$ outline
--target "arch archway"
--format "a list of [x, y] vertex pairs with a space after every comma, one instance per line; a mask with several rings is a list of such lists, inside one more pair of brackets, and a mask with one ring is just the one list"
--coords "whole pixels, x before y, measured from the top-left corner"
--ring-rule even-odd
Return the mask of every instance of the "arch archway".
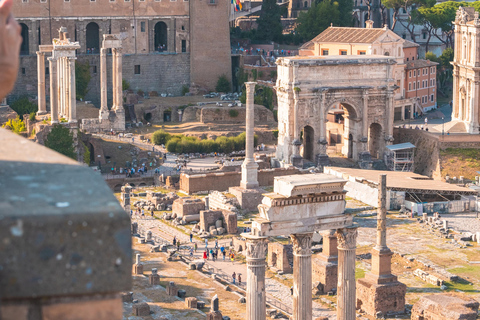
[[315, 156], [314, 153], [314, 143], [315, 139], [314, 130], [312, 127], [307, 125], [303, 128], [303, 132], [302, 137], [303, 135], [303, 153], [302, 157], [307, 160], [314, 161]]
[[23, 23], [20, 23], [21, 29], [22, 42], [20, 50], [20, 55], [28, 55], [29, 53], [29, 29], [27, 25]]
[[154, 46], [155, 50], [160, 52], [167, 51], [168, 51], [168, 41], [167, 26], [165, 22], [159, 22], [155, 24], [154, 31]]
[[99, 53], [100, 43], [100, 39], [99, 28], [98, 24], [94, 22], [90, 22], [86, 27], [86, 41], [87, 53]]
[[360, 123], [357, 119], [357, 112], [354, 105], [343, 101], [341, 102], [336, 101], [330, 105], [327, 109], [325, 117], [327, 121], [326, 125], [327, 149], [327, 154], [336, 154], [340, 153], [345, 157], [352, 158], [356, 158], [357, 151], [359, 150], [356, 145], [354, 137], [358, 136], [357, 133], [361, 132]]
[[372, 157], [375, 158], [381, 158], [381, 153], [383, 146], [382, 140], [383, 134], [383, 130], [381, 125], [377, 123], [372, 123], [369, 128], [368, 133], [368, 141], [369, 151]]
[[120, 184], [118, 184], [114, 186], [113, 191], [116, 192], [121, 192], [121, 189], [122, 185]]

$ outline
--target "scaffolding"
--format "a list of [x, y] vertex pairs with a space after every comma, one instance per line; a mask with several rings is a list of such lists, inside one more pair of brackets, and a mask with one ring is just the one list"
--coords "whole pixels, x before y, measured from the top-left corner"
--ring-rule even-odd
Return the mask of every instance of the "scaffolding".
[[407, 143], [398, 144], [387, 146], [387, 151], [385, 157], [385, 163], [389, 171], [413, 172], [414, 164], [414, 150], [415, 146], [409, 142]]

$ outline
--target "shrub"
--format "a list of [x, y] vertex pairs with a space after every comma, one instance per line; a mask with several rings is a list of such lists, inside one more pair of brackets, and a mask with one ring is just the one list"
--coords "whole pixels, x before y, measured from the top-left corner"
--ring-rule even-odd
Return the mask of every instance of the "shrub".
[[230, 92], [231, 88], [231, 86], [230, 82], [227, 78], [226, 75], [221, 75], [218, 79], [215, 89], [218, 92]]
[[[229, 153], [233, 151], [245, 150], [245, 132], [235, 137], [227, 137], [223, 136], [219, 137], [215, 140], [201, 140], [195, 137], [188, 137], [181, 135], [177, 135], [169, 136], [166, 140], [166, 148], [168, 152], [177, 153], [210, 153], [212, 152]], [[255, 146], [258, 138], [255, 134]]]
[[234, 109], [230, 109], [229, 112], [229, 116], [233, 118], [237, 117], [239, 114], [239, 112], [238, 111]]
[[36, 120], [36, 114], [35, 112], [31, 112], [29, 116], [29, 121], [33, 121], [32, 122]]
[[256, 69], [252, 69], [251, 71], [253, 78], [254, 81], [258, 80], [257, 79], [257, 71]]
[[155, 131], [152, 136], [152, 142], [156, 145], [162, 145], [162, 144], [166, 145], [166, 144], [171, 137], [171, 135], [163, 130], [157, 130], [159, 131]]
[[274, 136], [275, 139], [278, 139], [279, 130], [273, 130], [272, 132]]
[[38, 105], [34, 103], [29, 100], [27, 96], [23, 96], [13, 102], [10, 106], [19, 116], [26, 114], [36, 113], [38, 110]]
[[2, 127], [13, 131], [14, 132], [18, 134], [21, 132], [27, 131], [26, 130], [25, 124], [23, 121], [18, 114], [17, 117], [14, 119], [9, 119]]
[[189, 93], [189, 87], [187, 85], [183, 85], [182, 87], [181, 94], [183, 96], [187, 95], [185, 94], [188, 93]]
[[69, 129], [60, 124], [55, 124], [52, 129], [50, 133], [47, 135], [47, 139], [45, 141], [45, 146], [62, 154], [75, 160], [78, 158], [74, 150], [73, 142], [73, 135]]
[[125, 91], [130, 89], [130, 85], [128, 81], [124, 79], [122, 79], [122, 91]]

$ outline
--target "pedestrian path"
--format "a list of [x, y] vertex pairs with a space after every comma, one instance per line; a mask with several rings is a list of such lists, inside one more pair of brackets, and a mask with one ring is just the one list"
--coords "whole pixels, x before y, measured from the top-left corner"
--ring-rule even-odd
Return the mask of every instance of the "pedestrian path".
[[[146, 218], [144, 219], [133, 216], [131, 220], [138, 223], [140, 229], [147, 231], [151, 231], [153, 235], [159, 237], [172, 243], [174, 237], [179, 240], [182, 247], [187, 246], [194, 246], [190, 241], [189, 236], [153, 218]], [[267, 294], [267, 298], [273, 298], [283, 304], [289, 306], [293, 306], [293, 297], [290, 292], [290, 288], [274, 279], [270, 278], [265, 278], [265, 289]], [[212, 266], [227, 275], [231, 276], [234, 272], [241, 275], [242, 282], [245, 283], [247, 272], [246, 264], [238, 261], [232, 262], [228, 260], [228, 254], [224, 262], [223, 257], [219, 254], [220, 257], [216, 261], [208, 260], [208, 265]], [[317, 303], [313, 302], [313, 318], [326, 316], [330, 319], [336, 319], [335, 311], [330, 310]], [[197, 252], [193, 254], [193, 259], [203, 259], [203, 253], [205, 249], [205, 244], [203, 240], [194, 239], [197, 243], [198, 247]], [[231, 245], [229, 239], [218, 240], [218, 247]], [[215, 241], [209, 238], [207, 250], [214, 249], [215, 245]], [[232, 277], [230, 277], [230, 284], [232, 281]]]

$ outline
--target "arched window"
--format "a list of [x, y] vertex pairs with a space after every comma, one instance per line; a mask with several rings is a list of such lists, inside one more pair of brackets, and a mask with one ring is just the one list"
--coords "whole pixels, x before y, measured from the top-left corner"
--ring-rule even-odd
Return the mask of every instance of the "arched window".
[[390, 55], [388, 51], [387, 50], [384, 54], [385, 56], [389, 56]]
[[159, 22], [155, 24], [154, 33], [154, 45], [155, 51], [163, 52], [164, 51], [168, 51], [168, 44], [167, 29], [167, 25], [163, 22]]
[[308, 8], [308, 3], [306, 0], [304, 3], [304, 8]]
[[92, 22], [87, 25], [86, 30], [86, 39], [87, 53], [97, 54], [101, 52], [99, 50], [100, 46], [99, 27], [95, 22]]
[[20, 54], [23, 55], [28, 55], [29, 53], [29, 29], [27, 25], [23, 23], [20, 23], [21, 29], [22, 42], [20, 50]]

